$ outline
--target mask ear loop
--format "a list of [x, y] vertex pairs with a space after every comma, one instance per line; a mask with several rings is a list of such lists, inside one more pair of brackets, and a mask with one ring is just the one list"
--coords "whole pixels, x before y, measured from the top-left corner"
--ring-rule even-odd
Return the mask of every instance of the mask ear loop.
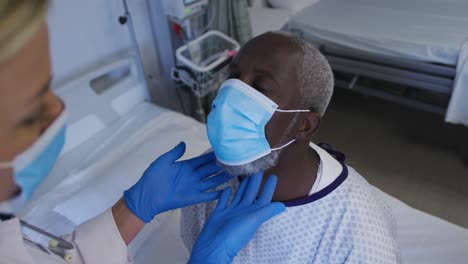
[[[289, 110], [275, 109], [275, 111], [285, 113], [299, 113], [312, 112], [309, 110]], [[275, 151], [280, 150], [287, 147], [296, 141], [296, 139], [294, 139], [284, 145], [276, 148], [272, 148], [271, 151]]]
[[274, 111], [285, 113], [297, 113], [312, 112], [309, 110], [287, 110], [277, 109]]
[[271, 151], [275, 151], [280, 150], [287, 147], [292, 144], [297, 140], [295, 139], [292, 140], [284, 145], [276, 148], [272, 148]]

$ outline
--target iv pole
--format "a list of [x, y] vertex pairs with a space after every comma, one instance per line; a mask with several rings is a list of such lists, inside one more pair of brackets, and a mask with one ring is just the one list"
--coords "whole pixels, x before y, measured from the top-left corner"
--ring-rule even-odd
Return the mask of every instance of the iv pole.
[[149, 89], [143, 64], [143, 62], [140, 51], [133, 22], [132, 16], [130, 12], [128, 7], [127, 0], [122, 0], [125, 12], [124, 15], [120, 16], [118, 21], [122, 25], [127, 25], [129, 33], [130, 39], [135, 55], [137, 71], [138, 76], [140, 80], [143, 84], [146, 92], [147, 98], [150, 98], [149, 93]]

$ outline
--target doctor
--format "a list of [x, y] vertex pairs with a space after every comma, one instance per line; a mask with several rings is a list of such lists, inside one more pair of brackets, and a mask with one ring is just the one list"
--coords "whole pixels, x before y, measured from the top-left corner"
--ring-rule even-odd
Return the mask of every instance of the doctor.
[[42, 247], [22, 235], [21, 226], [28, 226], [13, 215], [33, 195], [34, 191], [51, 170], [64, 144], [66, 109], [62, 102], [50, 89], [51, 70], [47, 27], [44, 20], [48, 5], [48, 0], [1, 0], [0, 5], [0, 263], [131, 263], [127, 247], [140, 230], [157, 215], [166, 211], [219, 198], [218, 207], [212, 214], [193, 249], [189, 263], [230, 263], [239, 250], [246, 245], [261, 224], [284, 210], [284, 204], [270, 202], [276, 185], [276, 177], [270, 177], [261, 194], [257, 196], [261, 179], [260, 174], [243, 181], [243, 185], [229, 205], [230, 189], [222, 191], [207, 191], [231, 179], [216, 165], [213, 154], [207, 154], [187, 161], [178, 161], [185, 152], [185, 143], [180, 144], [154, 161], [136, 184], [124, 193], [122, 199], [111, 209], [78, 227], [73, 234], [60, 238], [53, 238], [48, 248]]

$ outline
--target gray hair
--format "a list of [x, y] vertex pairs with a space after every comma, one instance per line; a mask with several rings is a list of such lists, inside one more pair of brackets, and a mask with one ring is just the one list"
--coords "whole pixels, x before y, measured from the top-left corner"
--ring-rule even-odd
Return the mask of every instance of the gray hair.
[[277, 31], [271, 33], [280, 35], [292, 41], [299, 49], [302, 53], [303, 57], [297, 72], [297, 77], [300, 82], [300, 89], [303, 107], [317, 112], [321, 117], [324, 115], [329, 104], [334, 90], [334, 75], [328, 62], [318, 49], [313, 46], [312, 44], [301, 37], [288, 32]]

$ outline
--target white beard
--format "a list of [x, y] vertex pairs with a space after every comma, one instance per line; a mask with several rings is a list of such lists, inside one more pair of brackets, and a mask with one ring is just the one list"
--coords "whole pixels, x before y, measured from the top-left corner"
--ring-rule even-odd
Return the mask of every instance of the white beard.
[[281, 150], [277, 150], [272, 152], [269, 154], [261, 158], [249, 163], [243, 165], [231, 166], [218, 162], [218, 164], [224, 171], [230, 175], [235, 176], [250, 176], [262, 171], [264, 171], [273, 168], [277, 164], [280, 154]]
[[[284, 149], [285, 148], [273, 151], [267, 155], [252, 162], [242, 165], [232, 166], [224, 164], [218, 161], [218, 165], [228, 174], [234, 176], [251, 176], [259, 172], [268, 170], [276, 166], [281, 154]], [[295, 114], [295, 115], [280, 141], [281, 146], [291, 141], [292, 136], [292, 132], [297, 122], [299, 114]]]

